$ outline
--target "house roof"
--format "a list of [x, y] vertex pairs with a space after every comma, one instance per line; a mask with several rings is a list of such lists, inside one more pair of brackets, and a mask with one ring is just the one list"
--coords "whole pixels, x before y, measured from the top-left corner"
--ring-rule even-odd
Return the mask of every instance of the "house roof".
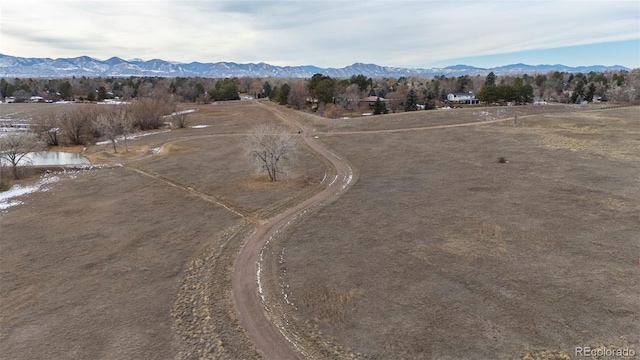
[[381, 101], [385, 101], [385, 99], [381, 97], [375, 96], [369, 96], [360, 100], [362, 101], [371, 102], [375, 102], [379, 97]]

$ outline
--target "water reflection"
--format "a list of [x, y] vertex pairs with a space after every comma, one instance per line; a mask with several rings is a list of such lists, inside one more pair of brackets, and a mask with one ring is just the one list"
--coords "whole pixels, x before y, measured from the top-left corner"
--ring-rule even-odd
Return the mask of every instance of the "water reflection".
[[25, 159], [28, 159], [25, 164], [20, 165], [31, 165], [35, 166], [50, 165], [65, 165], [86, 164], [90, 164], [89, 160], [80, 154], [76, 153], [59, 152], [51, 151], [42, 151], [44, 152], [32, 153], [25, 156]]

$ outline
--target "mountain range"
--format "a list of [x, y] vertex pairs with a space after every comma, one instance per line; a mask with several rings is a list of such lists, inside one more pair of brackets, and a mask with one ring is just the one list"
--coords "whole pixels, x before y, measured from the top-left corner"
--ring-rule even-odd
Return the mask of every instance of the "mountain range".
[[481, 68], [464, 65], [457, 65], [440, 68], [408, 68], [381, 66], [373, 64], [356, 63], [342, 68], [322, 68], [314, 66], [276, 66], [264, 63], [254, 63], [242, 64], [231, 62], [203, 63], [198, 62], [178, 63], [157, 59], [145, 61], [139, 59], [129, 60], [113, 57], [103, 61], [86, 56], [71, 58], [24, 58], [0, 54], [0, 77], [33, 77], [58, 78], [75, 76], [102, 77], [154, 76], [163, 77], [201, 77], [214, 78], [237, 77], [308, 78], [318, 73], [332, 77], [345, 78], [361, 74], [371, 78], [390, 77], [394, 78], [414, 76], [429, 77], [439, 76], [486, 75], [491, 72], [497, 75], [511, 75], [545, 73], [555, 71], [577, 73], [612, 71], [629, 69], [620, 65], [609, 66], [597, 65], [572, 67], [559, 64], [553, 65], [537, 65], [515, 64], [492, 68]]

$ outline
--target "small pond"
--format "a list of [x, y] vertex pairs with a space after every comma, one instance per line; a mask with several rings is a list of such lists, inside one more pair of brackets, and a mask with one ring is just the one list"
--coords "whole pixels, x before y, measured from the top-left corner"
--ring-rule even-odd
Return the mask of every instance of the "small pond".
[[29, 159], [30, 165], [36, 166], [51, 165], [65, 165], [88, 164], [90, 163], [89, 160], [80, 154], [76, 153], [72, 153], [51, 151], [42, 151], [44, 152], [30, 153], [25, 157]]

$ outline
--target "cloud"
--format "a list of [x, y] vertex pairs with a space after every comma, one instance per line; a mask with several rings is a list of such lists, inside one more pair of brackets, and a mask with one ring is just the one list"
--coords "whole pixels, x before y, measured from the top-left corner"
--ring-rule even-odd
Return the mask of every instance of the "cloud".
[[39, 1], [25, 0], [18, 6], [3, 6], [1, 16], [2, 52], [11, 55], [37, 57], [55, 57], [87, 55], [105, 59], [112, 56], [127, 58], [160, 58], [182, 62], [201, 61], [269, 62], [278, 65], [312, 64], [325, 67], [340, 67], [356, 62], [369, 62], [393, 66], [412, 66], [450, 59], [627, 40], [640, 39], [640, 4], [636, 1], [420, 1], [188, 1], [166, 0], [128, 1]]

